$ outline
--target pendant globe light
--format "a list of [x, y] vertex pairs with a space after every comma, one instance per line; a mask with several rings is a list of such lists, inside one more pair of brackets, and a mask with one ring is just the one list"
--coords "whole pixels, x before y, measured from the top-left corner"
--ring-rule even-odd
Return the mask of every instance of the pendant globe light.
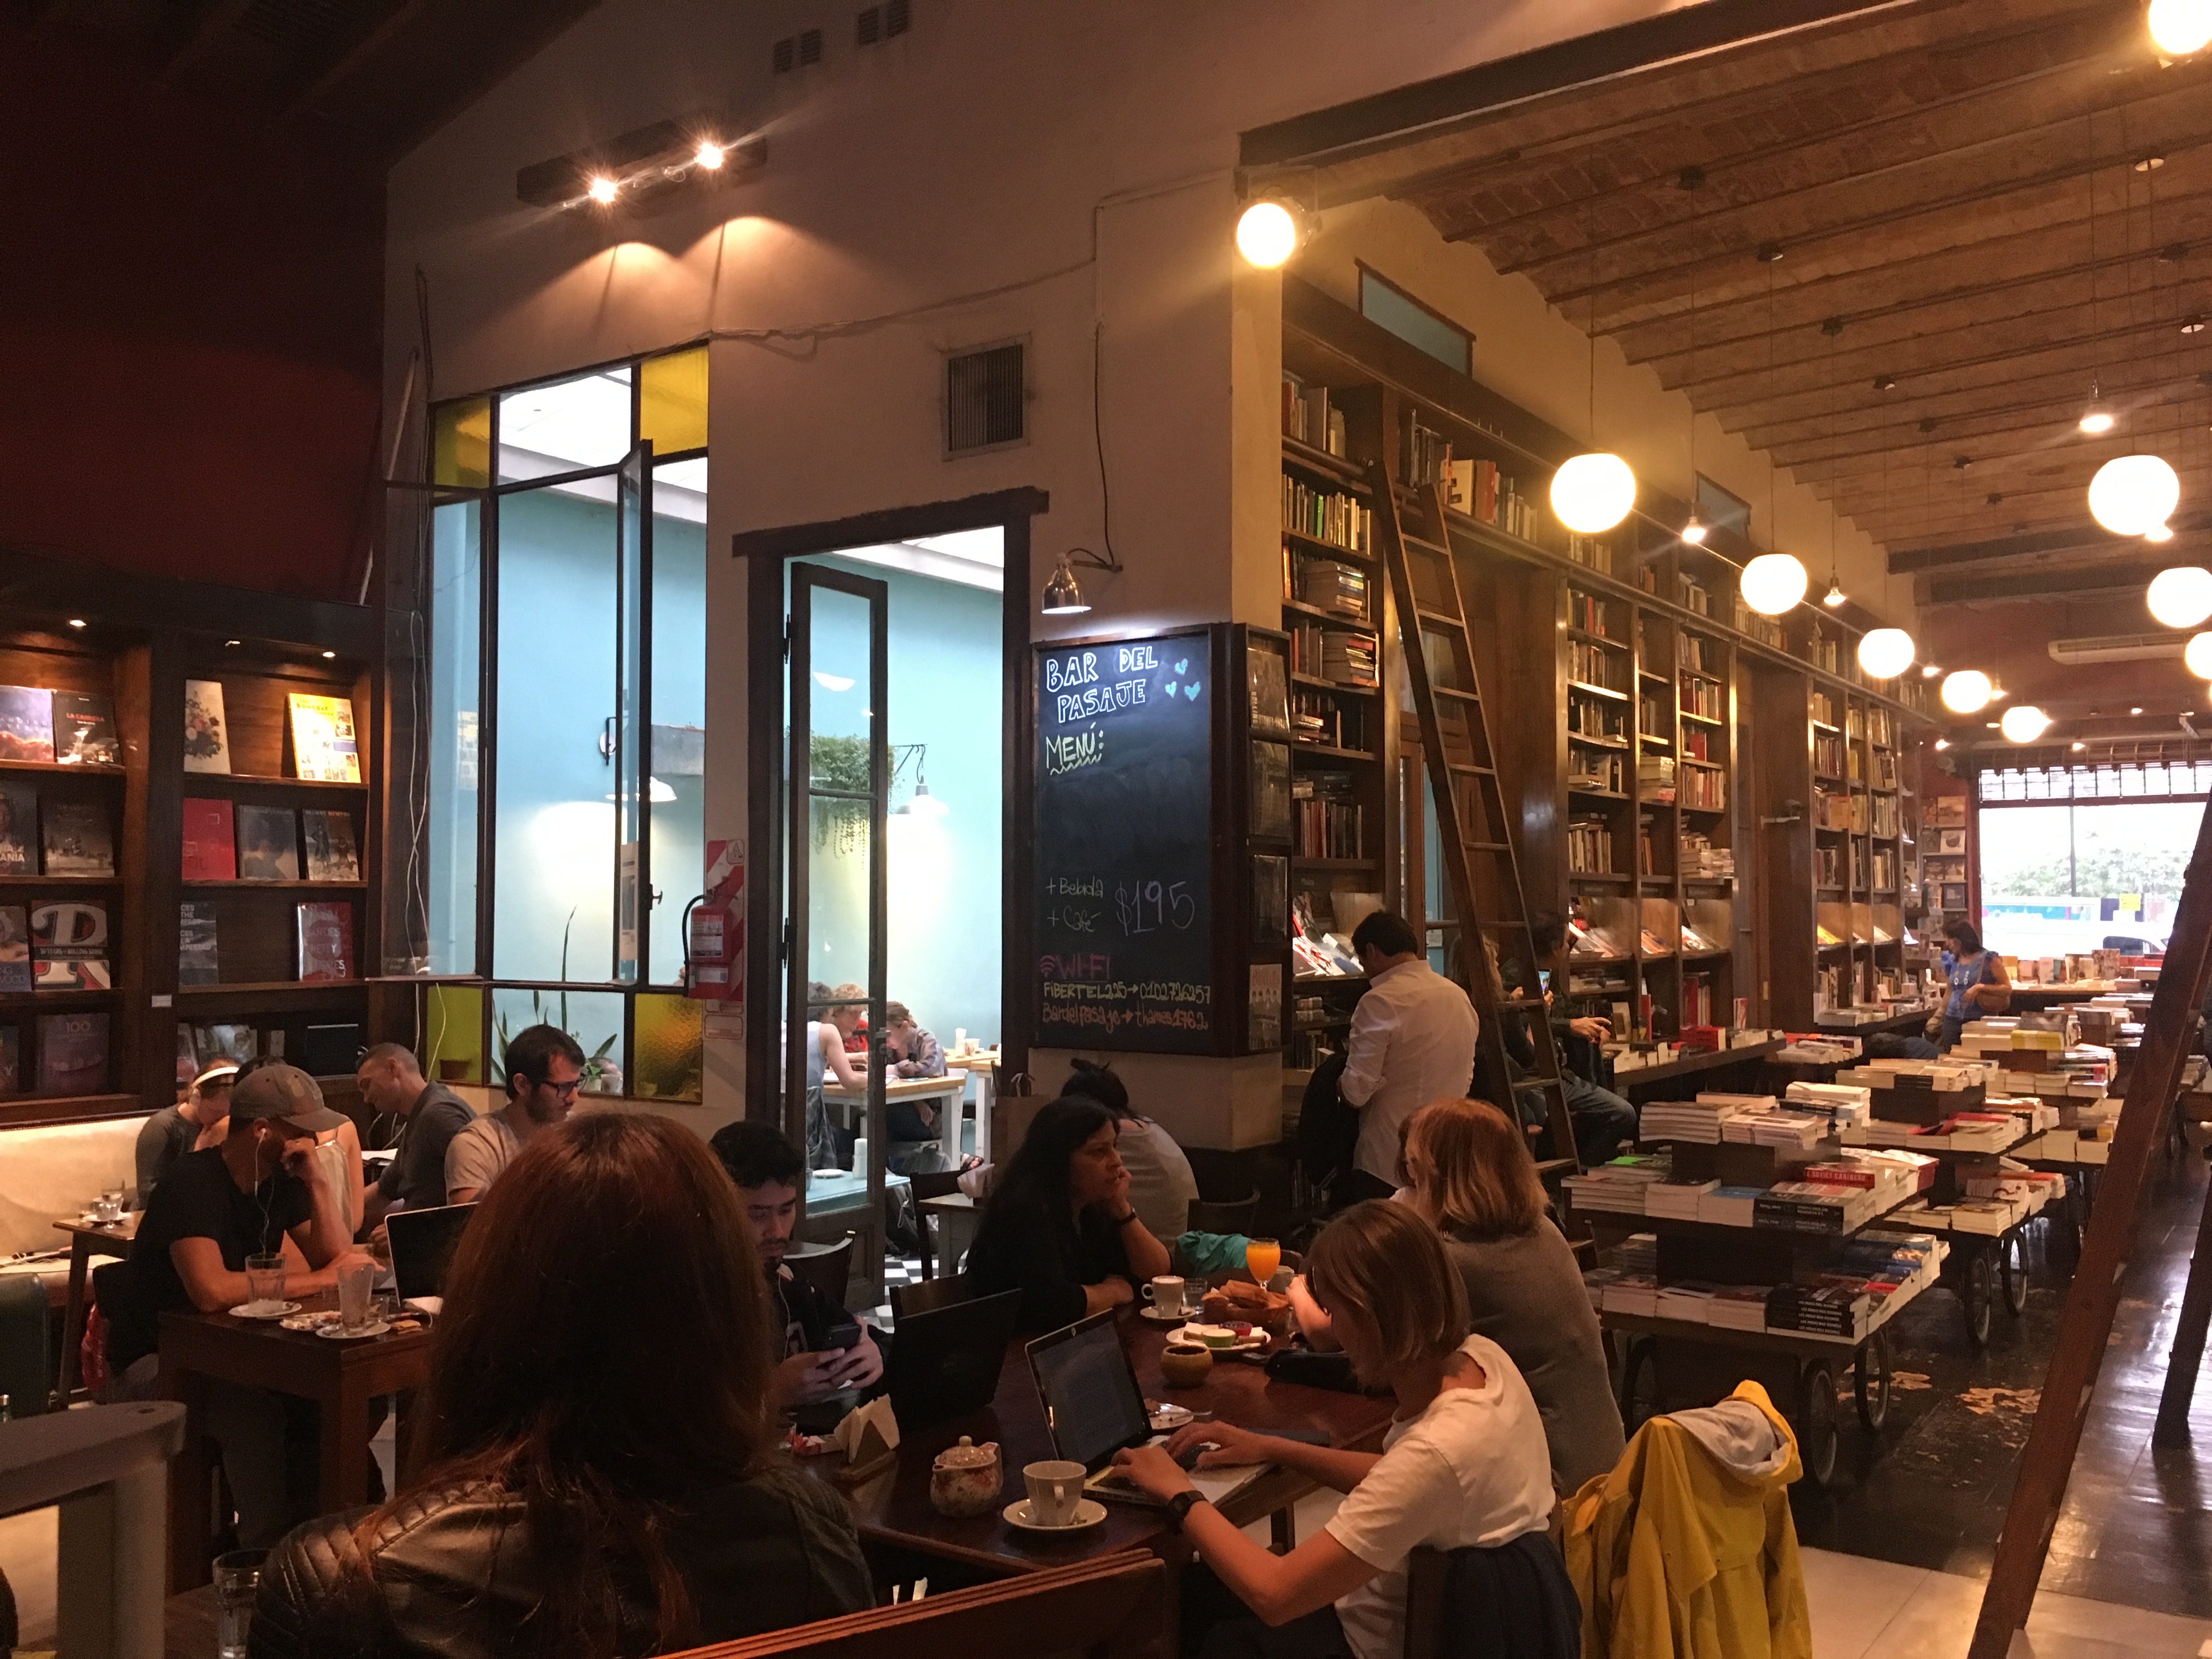
[[2146, 599], [2150, 614], [2162, 625], [2176, 629], [2194, 629], [2212, 616], [2212, 571], [2200, 566], [2176, 567], [2160, 572], [2149, 584]]
[[2151, 0], [2147, 19], [2149, 33], [2160, 51], [2174, 58], [2191, 55], [2212, 42], [2212, 0]]
[[[2144, 537], [2165, 527], [2179, 501], [2179, 481], [2172, 467], [2160, 456], [2133, 453], [2107, 460], [2092, 478], [2087, 500], [2092, 514], [2099, 524], [2116, 535]], [[2154, 192], [2154, 172], [2146, 166], [2143, 171]], [[2154, 193], [2151, 199], [2150, 232], [2154, 234]]]
[[1958, 670], [1947, 676], [1942, 683], [1940, 696], [1944, 706], [1954, 713], [1969, 714], [1979, 712], [1990, 702], [1995, 689], [1987, 674], [1977, 670]]
[[1875, 680], [1886, 680], [1896, 678], [1911, 665], [1917, 648], [1913, 637], [1905, 629], [1894, 627], [1882, 627], [1869, 631], [1859, 640], [1856, 654], [1861, 669]]
[[[1769, 552], [1753, 558], [1741, 569], [1738, 587], [1745, 605], [1764, 616], [1777, 617], [1785, 613], [1802, 599], [1808, 586], [1808, 575], [1802, 562], [1788, 553]], [[1767, 390], [1771, 398], [1774, 375], [1773, 268], [1779, 256], [1778, 249], [1774, 257], [1765, 260], [1768, 266], [1767, 300], [1768, 344]], [[1770, 455], [1770, 506], [1769, 534], [1778, 538], [1778, 521], [1776, 509], [1778, 467]]]
[[2199, 678], [2212, 680], [2212, 632], [2200, 632], [2192, 635], [2185, 648], [2184, 661], [2190, 672]]
[[2021, 703], [2007, 709], [2000, 722], [2001, 733], [2008, 740], [2019, 744], [2031, 743], [2041, 737], [2049, 728], [2051, 720], [2038, 706]]
[[[1622, 522], [1634, 505], [1637, 484], [1632, 468], [1616, 454], [1594, 450], [1567, 459], [1556, 471], [1550, 488], [1550, 500], [1555, 515], [1570, 529], [1583, 534], [1602, 533]], [[1589, 434], [1595, 446], [1595, 237], [1585, 228], [1590, 248], [1591, 276], [1587, 332], [1589, 373]]]

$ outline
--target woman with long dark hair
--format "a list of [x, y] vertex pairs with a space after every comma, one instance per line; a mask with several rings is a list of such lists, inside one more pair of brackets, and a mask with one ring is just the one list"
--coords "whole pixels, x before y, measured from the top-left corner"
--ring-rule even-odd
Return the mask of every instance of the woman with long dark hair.
[[1965, 1024], [1986, 1013], [2002, 1012], [2009, 1005], [2010, 982], [2001, 957], [1986, 948], [1973, 924], [1961, 917], [1948, 923], [1943, 930], [1949, 945], [1942, 953], [1942, 965], [1952, 989], [1941, 1019], [1939, 1049], [1948, 1052], [1960, 1041]]
[[416, 1473], [394, 1501], [365, 1516], [327, 1517], [295, 1530], [270, 1559], [251, 1635], [254, 1659], [427, 1654], [447, 1659], [649, 1655], [835, 1617], [872, 1605], [869, 1578], [849, 1517], [836, 1498], [776, 1459], [764, 1411], [772, 1351], [760, 1270], [726, 1173], [696, 1133], [661, 1117], [601, 1114], [575, 1119], [529, 1140], [479, 1206], [453, 1260], [418, 1413]]
[[1113, 1111], [1096, 1100], [1066, 1095], [1039, 1109], [1018, 1149], [994, 1182], [968, 1260], [965, 1280], [977, 1297], [1019, 1289], [1023, 1293], [1019, 1320], [1024, 1331], [1050, 1330], [1133, 1300], [1135, 1286], [1170, 1270], [1169, 1249], [1148, 1231], [1128, 1201], [1130, 1177], [1116, 1151], [1117, 1130]]

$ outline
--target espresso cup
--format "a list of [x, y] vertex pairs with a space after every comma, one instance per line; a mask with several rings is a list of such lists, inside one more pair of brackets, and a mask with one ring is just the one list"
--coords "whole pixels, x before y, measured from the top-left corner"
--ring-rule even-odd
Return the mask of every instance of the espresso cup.
[[1023, 1473], [1027, 1490], [1030, 1516], [1034, 1524], [1053, 1527], [1068, 1526], [1073, 1522], [1087, 1474], [1085, 1465], [1072, 1461], [1046, 1460], [1024, 1465]]
[[1186, 1280], [1181, 1277], [1168, 1275], [1153, 1278], [1142, 1290], [1145, 1299], [1152, 1303], [1163, 1313], [1180, 1317], [1188, 1312]]

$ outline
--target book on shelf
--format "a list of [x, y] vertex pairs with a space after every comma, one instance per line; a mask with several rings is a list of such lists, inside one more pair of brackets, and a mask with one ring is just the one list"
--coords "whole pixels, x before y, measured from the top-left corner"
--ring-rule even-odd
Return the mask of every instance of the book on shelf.
[[43, 688], [0, 685], [0, 761], [52, 763], [56, 759], [52, 692]]
[[1724, 811], [1726, 807], [1726, 775], [1723, 772], [1705, 768], [1686, 768], [1678, 775], [1677, 801], [1682, 806], [1694, 810], [1714, 811]]
[[[1611, 544], [1594, 537], [1571, 532], [1566, 538], [1566, 552], [1570, 560], [1602, 574], [1611, 575], [1614, 573], [1613, 550]], [[1595, 633], [1604, 629], [1591, 629]]]
[[206, 902], [186, 902], [179, 905], [179, 984], [191, 987], [219, 984], [218, 921], [216, 905]]
[[[303, 809], [301, 815], [307, 879], [317, 881], [360, 881], [361, 866], [351, 815], [348, 811]], [[1280, 673], [1280, 659], [1271, 653], [1260, 653], [1277, 665], [1277, 678]]]
[[1307, 384], [1285, 370], [1282, 384], [1282, 423], [1285, 434], [1335, 457], [1347, 454], [1347, 429], [1345, 412], [1333, 404], [1329, 387]]
[[0, 905], [0, 994], [29, 994], [33, 988], [28, 913], [27, 907]]
[[304, 981], [342, 981], [353, 979], [352, 906], [345, 902], [314, 902], [296, 905], [299, 979]]
[[55, 759], [61, 764], [112, 765], [120, 760], [120, 750], [111, 700], [103, 695], [56, 691], [52, 695], [52, 735]]
[[1351, 750], [1364, 750], [1364, 721], [1358, 706], [1348, 707], [1329, 693], [1298, 688], [1291, 694], [1291, 731], [1295, 742]]
[[1726, 719], [1723, 689], [1718, 682], [1700, 677], [1693, 671], [1681, 676], [1681, 712], [1701, 719], [1717, 721]]
[[234, 809], [238, 871], [240, 880], [300, 880], [301, 877], [297, 843], [297, 817], [294, 809], [240, 804]]
[[1294, 842], [1298, 856], [1312, 859], [1358, 859], [1364, 856], [1363, 807], [1357, 801], [1354, 779], [1350, 772], [1313, 770], [1297, 773], [1292, 780]]
[[1620, 705], [1590, 697], [1570, 686], [1566, 722], [1571, 734], [1607, 740], [1625, 745], [1627, 734], [1626, 708]]
[[218, 681], [188, 679], [185, 683], [184, 714], [184, 769], [189, 772], [228, 774], [232, 771], [222, 684]]
[[1626, 756], [1613, 749], [1595, 749], [1577, 745], [1571, 742], [1569, 750], [1568, 782], [1571, 788], [1597, 790], [1617, 793], [1626, 793]]
[[21, 1085], [20, 1028], [12, 1024], [0, 1025], [0, 1099], [21, 1093]]
[[287, 696], [296, 777], [306, 780], [354, 783], [362, 781], [351, 700], [345, 697], [291, 691]]
[[[1255, 639], [1246, 652], [1247, 681], [1250, 726], [1255, 735], [1288, 736], [1291, 732], [1287, 672], [1287, 647], [1279, 650], [1267, 642]], [[309, 836], [308, 848], [310, 872], [312, 877], [315, 856], [313, 814], [303, 816], [303, 832]], [[334, 816], [345, 817], [344, 831], [350, 857], [352, 837], [350, 817], [341, 813]], [[358, 878], [357, 868], [353, 877], [328, 878]]]
[[1367, 621], [1369, 597], [1367, 572], [1352, 565], [1322, 556], [1293, 554], [1293, 572], [1298, 589], [1294, 596], [1301, 604], [1340, 614], [1360, 622]]
[[38, 1091], [51, 1095], [89, 1095], [104, 1091], [107, 1079], [109, 1016], [105, 1011], [45, 1014], [38, 1019]]
[[1570, 640], [1570, 679], [1615, 691], [1624, 689], [1613, 683], [1618, 672], [1615, 665], [1621, 662], [1620, 655], [1594, 643]]
[[41, 902], [30, 908], [30, 927], [34, 984], [36, 990], [106, 990], [112, 986], [108, 955], [108, 915], [105, 904], [90, 901], [63, 900]]
[[1678, 599], [1683, 608], [1696, 615], [1711, 617], [1713, 614], [1711, 592], [1685, 574], [1678, 580]]
[[182, 800], [182, 878], [198, 881], [234, 880], [237, 875], [233, 804], [227, 800], [186, 797]]
[[1712, 752], [1719, 736], [1709, 728], [1693, 726], [1683, 732], [1681, 741], [1682, 756], [1688, 760], [1717, 762], [1718, 757]]
[[186, 1034], [198, 1064], [201, 1067], [225, 1061], [242, 1065], [258, 1055], [258, 1033], [251, 1024], [219, 1023], [180, 1026], [180, 1032]]
[[1361, 555], [1372, 555], [1372, 512], [1354, 497], [1339, 491], [1318, 489], [1286, 473], [1281, 480], [1283, 526], [1285, 530]]
[[40, 818], [46, 873], [52, 876], [112, 877], [115, 872], [112, 838], [106, 805], [96, 800], [48, 800]]
[[1613, 838], [1612, 830], [1601, 817], [1586, 817], [1570, 818], [1567, 833], [1568, 868], [1571, 873], [1582, 874], [1611, 873], [1613, 869]]
[[0, 782], [0, 875], [35, 875], [38, 872], [37, 793], [25, 785]]

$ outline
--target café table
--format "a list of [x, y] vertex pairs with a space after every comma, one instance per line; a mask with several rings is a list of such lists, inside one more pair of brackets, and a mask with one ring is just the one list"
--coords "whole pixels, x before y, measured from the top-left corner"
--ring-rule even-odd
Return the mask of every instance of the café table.
[[[221, 1381], [315, 1401], [320, 1408], [319, 1513], [329, 1513], [367, 1502], [370, 1400], [416, 1389], [426, 1376], [429, 1338], [427, 1326], [364, 1339], [335, 1340], [284, 1328], [276, 1321], [236, 1319], [227, 1313], [167, 1312], [161, 1317], [159, 1346], [163, 1393], [185, 1403], [190, 1413], [185, 1449], [172, 1469], [169, 1488], [172, 1593], [208, 1582], [209, 1474], [202, 1420], [208, 1382]], [[332, 1308], [336, 1295], [329, 1291], [297, 1297], [306, 1313]]]
[[[1149, 1549], [1175, 1565], [1188, 1559], [1188, 1550], [1160, 1510], [1121, 1503], [1108, 1504], [1103, 1522], [1062, 1539], [1020, 1531], [1004, 1521], [1000, 1510], [1024, 1495], [1023, 1465], [1054, 1456], [1021, 1340], [1009, 1345], [994, 1402], [976, 1413], [902, 1434], [892, 1468], [843, 1492], [863, 1540], [947, 1559], [992, 1576], [1010, 1577], [1134, 1548]], [[1146, 1399], [1184, 1407], [1255, 1431], [1324, 1431], [1336, 1447], [1379, 1451], [1394, 1408], [1391, 1400], [1272, 1381], [1257, 1364], [1218, 1360], [1205, 1382], [1194, 1388], [1167, 1389], [1158, 1370], [1164, 1331], [1126, 1309], [1116, 1324]], [[1002, 1482], [1000, 1498], [989, 1514], [965, 1519], [939, 1516], [929, 1501], [933, 1459], [963, 1435], [1000, 1446]], [[1239, 1526], [1277, 1516], [1277, 1540], [1288, 1543], [1287, 1511], [1315, 1486], [1307, 1478], [1274, 1468], [1223, 1505], [1224, 1513]], [[799, 1461], [807, 1475], [834, 1484], [843, 1459], [835, 1451]]]
[[85, 1291], [90, 1260], [94, 1256], [128, 1258], [130, 1244], [142, 1219], [143, 1212], [135, 1211], [110, 1224], [79, 1218], [54, 1222], [55, 1229], [70, 1237], [70, 1255], [58, 1376], [59, 1394], [65, 1405], [74, 1397], [79, 1380], [81, 1348], [85, 1321]]
[[984, 1164], [992, 1161], [991, 1122], [996, 1075], [1000, 1064], [1000, 1051], [994, 1048], [960, 1054], [948, 1051], [945, 1057], [948, 1071], [972, 1075], [976, 1082], [977, 1097], [974, 1152]]
[[[916, 1105], [934, 1105], [938, 1112], [938, 1140], [948, 1169], [958, 1170], [961, 1158], [961, 1129], [965, 1088], [965, 1075], [949, 1074], [944, 1077], [886, 1079], [884, 1089], [885, 1103], [902, 1102]], [[866, 1089], [848, 1089], [831, 1081], [824, 1085], [824, 1100], [846, 1107], [866, 1110]], [[888, 1148], [875, 1149], [871, 1156], [881, 1157], [888, 1154]]]

